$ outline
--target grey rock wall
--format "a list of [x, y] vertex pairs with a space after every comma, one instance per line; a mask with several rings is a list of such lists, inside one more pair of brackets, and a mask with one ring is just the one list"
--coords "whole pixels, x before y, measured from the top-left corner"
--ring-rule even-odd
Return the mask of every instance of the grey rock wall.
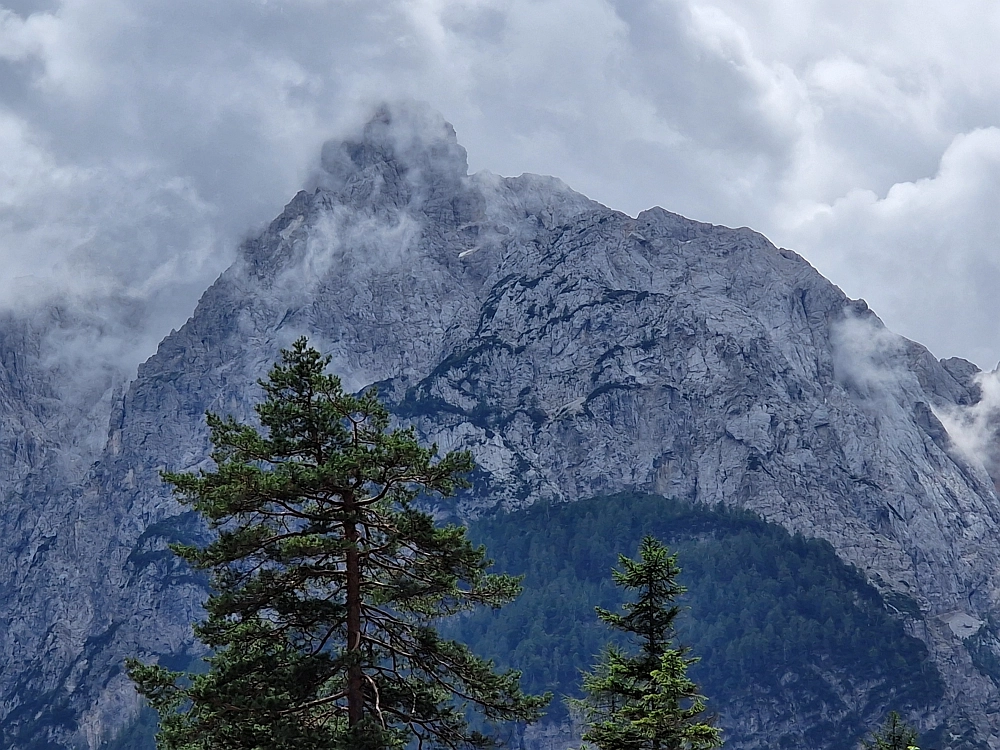
[[[206, 409], [250, 419], [257, 386], [279, 349], [303, 334], [333, 356], [333, 369], [355, 390], [376, 382], [397, 413], [443, 449], [470, 447], [479, 461], [478, 486], [452, 509], [470, 517], [498, 504], [512, 509], [544, 498], [570, 500], [629, 488], [752, 509], [792, 530], [826, 539], [891, 599], [917, 602], [907, 626], [927, 644], [948, 685], [945, 701], [918, 721], [929, 727], [948, 720], [956, 747], [1000, 746], [1000, 694], [983, 666], [991, 631], [1000, 595], [1000, 511], [994, 483], [980, 462], [958, 453], [937, 414], [977, 402], [976, 368], [960, 360], [938, 361], [922, 347], [889, 333], [862, 301], [851, 301], [800, 257], [751, 231], [705, 225], [656, 208], [632, 218], [585, 199], [553, 178], [467, 175], [466, 157], [450, 126], [426, 111], [382, 109], [355, 142], [327, 145], [315, 189], [297, 195], [262, 234], [244, 243], [238, 261], [207, 291], [185, 327], [167, 337], [124, 391], [110, 381], [65, 407], [59, 377], [37, 355], [30, 369], [31, 336], [9, 320], [0, 330], [0, 450], [5, 461], [0, 586], [0, 726], [4, 747], [97, 747], [134, 713], [137, 701], [119, 666], [124, 655], [180, 659], [195, 652], [189, 624], [199, 618], [204, 583], [174, 562], [165, 544], [201, 533], [165, 492], [157, 471], [207, 466]], [[565, 741], [566, 729], [544, 728], [525, 739], [538, 748]], [[55, 429], [61, 418], [81, 427]]]

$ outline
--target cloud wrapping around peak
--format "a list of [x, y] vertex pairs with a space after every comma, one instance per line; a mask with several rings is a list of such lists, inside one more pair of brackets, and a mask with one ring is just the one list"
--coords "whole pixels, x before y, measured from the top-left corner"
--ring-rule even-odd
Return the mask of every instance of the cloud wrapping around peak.
[[897, 330], [922, 332], [921, 341], [938, 354], [960, 354], [983, 365], [998, 356], [996, 329], [1000, 314], [996, 291], [1000, 284], [1000, 129], [992, 127], [957, 135], [945, 151], [936, 175], [911, 182], [896, 183], [882, 197], [870, 190], [857, 188], [830, 204], [817, 204], [801, 210], [808, 215], [793, 230], [802, 245], [813, 248], [812, 260], [851, 293], [862, 294], [867, 286], [873, 290], [881, 316]]
[[699, 220], [752, 227], [805, 256], [853, 296], [864, 296], [893, 330], [922, 342], [939, 356], [962, 355], [990, 367], [1000, 356], [996, 231], [1000, 185], [1000, 61], [994, 53], [1000, 10], [984, 0], [951, 4], [809, 0], [360, 0], [8, 0], [0, 5], [0, 247], [6, 271], [0, 281], [0, 305], [24, 305], [25, 288], [84, 298], [119, 296], [146, 305], [134, 362], [148, 354], [149, 343], [187, 318], [200, 290], [230, 261], [240, 238], [269, 221], [318, 168], [322, 143], [355, 135], [380, 101], [425, 100], [456, 127], [473, 171], [553, 173], [592, 198], [633, 214], [656, 204]]
[[936, 410], [936, 415], [947, 431], [952, 446], [966, 459], [982, 465], [995, 480], [1000, 476], [1000, 407], [1000, 371], [980, 372], [975, 380], [982, 396], [977, 403], [970, 406]]

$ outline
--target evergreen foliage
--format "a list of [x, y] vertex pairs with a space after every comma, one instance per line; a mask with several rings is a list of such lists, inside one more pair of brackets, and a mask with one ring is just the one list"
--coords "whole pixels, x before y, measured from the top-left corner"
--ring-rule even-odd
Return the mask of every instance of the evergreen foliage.
[[[725, 724], [729, 706], [750, 706], [758, 700], [817, 718], [789, 748], [807, 744], [853, 750], [870, 726], [870, 716], [887, 704], [911, 711], [934, 705], [943, 695], [943, 683], [922, 642], [907, 635], [892, 611], [906, 608], [920, 615], [915, 602], [894, 601], [891, 611], [859, 572], [842, 562], [828, 543], [794, 535], [747, 512], [700, 506], [657, 496], [625, 494], [555, 505], [539, 504], [522, 511], [483, 518], [469, 524], [469, 537], [490, 549], [499, 571], [525, 576], [523, 596], [502, 610], [474, 612], [446, 624], [447, 634], [469, 644], [475, 651], [523, 672], [521, 683], [528, 692], [552, 691], [561, 696], [579, 697], [579, 672], [588, 668], [608, 640], [605, 628], [592, 616], [594, 604], [613, 610], [622, 603], [621, 592], [606, 575], [621, 550], [635, 549], [646, 533], [668, 544], [684, 563], [679, 581], [689, 589], [678, 601], [685, 611], [677, 618], [678, 637], [701, 658], [688, 672], [709, 697]], [[865, 691], [868, 703], [845, 705], [837, 690], [854, 684]], [[547, 718], [560, 721], [568, 716], [564, 703], [555, 701]], [[842, 681], [832, 690], [830, 679]]]
[[130, 675], [160, 718], [159, 746], [164, 750], [375, 750], [404, 747], [414, 739], [420, 747], [486, 747], [495, 742], [467, 724], [467, 711], [476, 710], [490, 721], [535, 721], [548, 698], [522, 694], [515, 671], [499, 672], [461, 643], [438, 635], [440, 620], [481, 605], [496, 608], [514, 599], [520, 590], [517, 577], [489, 574], [484, 548], [472, 545], [461, 526], [439, 526], [413, 503], [422, 492], [450, 496], [474, 467], [470, 454], [455, 451], [438, 458], [436, 447], [420, 447], [411, 428], [389, 430], [389, 415], [373, 390], [357, 397], [344, 393], [338, 378], [324, 373], [329, 361], [300, 338], [262, 382], [266, 399], [255, 408], [265, 431], [209, 414], [215, 471], [163, 474], [181, 501], [206, 519], [218, 535], [206, 545], [176, 544], [171, 548], [194, 568], [211, 573], [212, 592], [206, 603], [207, 619], [194, 628], [198, 638], [212, 650], [206, 673], [183, 673], [130, 660]]
[[674, 622], [681, 609], [674, 602], [686, 590], [675, 581], [679, 571], [675, 556], [669, 555], [666, 546], [651, 536], [645, 536], [640, 544], [638, 561], [619, 555], [620, 568], [612, 571], [613, 582], [628, 592], [634, 592], [637, 598], [622, 605], [624, 615], [599, 607], [596, 614], [604, 623], [624, 634], [639, 651], [633, 656], [616, 644], [608, 645], [594, 670], [584, 675], [583, 686], [586, 697], [571, 703], [582, 712], [588, 728], [581, 738], [603, 750], [706, 750], [721, 746], [720, 730], [712, 726], [713, 719], [704, 715], [705, 700], [687, 674], [687, 667], [698, 660], [686, 656], [688, 649], [673, 646]]
[[865, 750], [919, 750], [916, 744], [918, 739], [916, 731], [906, 724], [897, 712], [891, 711], [881, 728], [872, 733], [870, 740], [864, 740], [862, 744]]

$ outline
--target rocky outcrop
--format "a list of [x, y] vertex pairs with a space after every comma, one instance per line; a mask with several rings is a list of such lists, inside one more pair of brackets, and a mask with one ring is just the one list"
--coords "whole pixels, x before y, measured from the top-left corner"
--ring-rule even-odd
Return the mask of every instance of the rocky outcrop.
[[[205, 409], [250, 419], [260, 377], [281, 348], [303, 333], [333, 357], [333, 369], [355, 390], [377, 382], [397, 414], [442, 448], [469, 447], [479, 462], [475, 488], [450, 509], [469, 516], [495, 505], [517, 507], [544, 498], [572, 499], [632, 488], [704, 502], [740, 505], [803, 534], [825, 538], [899, 607], [913, 633], [925, 640], [948, 685], [944, 702], [919, 720], [928, 726], [949, 722], [952, 747], [1000, 746], [1000, 697], [983, 654], [1000, 592], [1000, 508], [992, 479], [976, 458], [957, 452], [938, 414], [977, 402], [976, 368], [956, 359], [939, 363], [925, 348], [889, 333], [863, 302], [850, 300], [795, 253], [775, 247], [754, 231], [710, 226], [655, 208], [633, 218], [590, 201], [550, 178], [467, 175], [465, 155], [450, 127], [434, 115], [415, 109], [383, 109], [355, 142], [328, 145], [315, 189], [298, 194], [262, 235], [244, 243], [238, 261], [208, 290], [185, 327], [166, 338], [126, 390], [107, 402], [111, 420], [95, 463], [77, 474], [61, 466], [36, 483], [25, 482], [43, 419], [17, 405], [2, 439], [12, 465], [6, 486], [0, 597], [0, 727], [5, 748], [97, 746], [135, 711], [135, 698], [119, 666], [126, 653], [182, 659], [193, 647], [188, 623], [198, 618], [203, 584], [164, 552], [167, 541], [200, 534], [196, 522], [180, 512], [157, 478], [160, 468], [193, 469], [206, 463]], [[0, 384], [5, 403], [33, 404], [34, 384]], [[3, 359], [9, 383], [19, 378], [14, 354]], [[52, 449], [58, 457], [69, 449], [55, 436]]]

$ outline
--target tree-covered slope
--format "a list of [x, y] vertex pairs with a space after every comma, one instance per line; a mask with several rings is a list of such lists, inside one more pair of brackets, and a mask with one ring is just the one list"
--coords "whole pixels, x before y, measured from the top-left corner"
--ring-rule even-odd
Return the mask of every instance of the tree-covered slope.
[[[709, 698], [709, 708], [719, 713], [729, 747], [849, 748], [891, 708], [921, 715], [942, 699], [943, 685], [923, 643], [905, 633], [903, 623], [857, 570], [842, 563], [827, 542], [805, 539], [743, 511], [710, 508], [647, 495], [626, 494], [571, 503], [536, 505], [527, 510], [480, 519], [470, 525], [470, 536], [487, 546], [500, 571], [525, 575], [523, 596], [500, 611], [481, 611], [456, 623], [453, 635], [502, 664], [523, 670], [523, 685], [532, 692], [551, 690], [559, 696], [579, 696], [580, 669], [588, 668], [610, 634], [594, 615], [594, 605], [612, 608], [621, 602], [609, 574], [620, 552], [633, 556], [643, 534], [654, 534], [678, 553], [687, 610], [681, 620], [681, 638], [702, 660], [690, 670]], [[565, 721], [568, 712], [558, 696], [549, 712], [549, 721]], [[907, 609], [907, 603], [900, 599], [893, 607]]]

